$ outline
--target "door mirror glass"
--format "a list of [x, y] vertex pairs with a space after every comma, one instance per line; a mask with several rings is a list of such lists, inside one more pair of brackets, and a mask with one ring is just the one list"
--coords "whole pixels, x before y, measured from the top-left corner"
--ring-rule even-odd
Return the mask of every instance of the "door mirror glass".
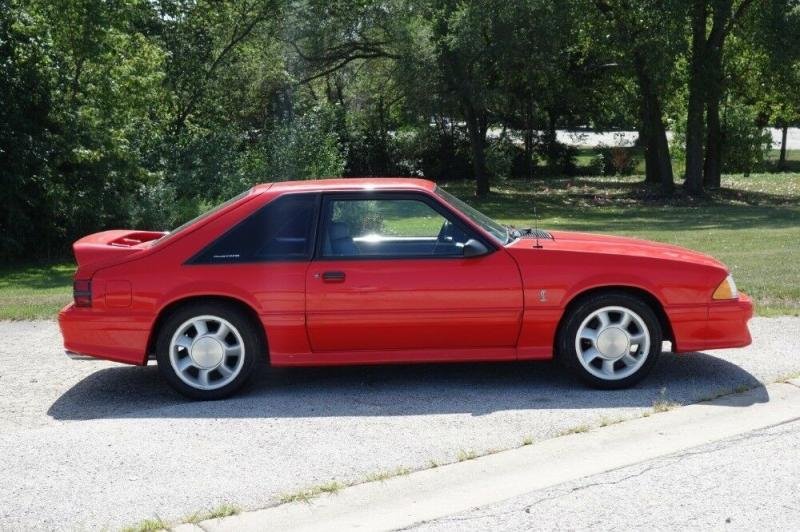
[[463, 245], [463, 254], [465, 258], [481, 256], [486, 254], [489, 250], [484, 244], [479, 241], [475, 239], [470, 239]]

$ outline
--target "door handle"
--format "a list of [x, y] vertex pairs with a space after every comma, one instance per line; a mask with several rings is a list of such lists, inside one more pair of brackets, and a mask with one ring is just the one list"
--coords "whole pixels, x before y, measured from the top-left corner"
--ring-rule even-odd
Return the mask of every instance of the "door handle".
[[341, 271], [327, 271], [322, 274], [322, 280], [325, 282], [344, 282], [345, 278], [345, 273]]

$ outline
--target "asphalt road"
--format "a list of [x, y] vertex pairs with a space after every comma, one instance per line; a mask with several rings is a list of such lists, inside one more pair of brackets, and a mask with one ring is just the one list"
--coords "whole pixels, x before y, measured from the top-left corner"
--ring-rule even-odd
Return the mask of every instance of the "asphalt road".
[[[544, 439], [576, 426], [639, 415], [661, 397], [684, 403], [800, 371], [800, 318], [753, 319], [753, 347], [685, 356], [665, 355], [645, 382], [630, 391], [602, 392], [584, 388], [549, 363], [396, 366], [260, 371], [242, 395], [215, 403], [188, 402], [161, 383], [155, 367], [130, 367], [104, 362], [74, 362], [63, 356], [57, 328], [53, 322], [0, 322], [0, 457], [0, 529], [92, 529], [130, 525], [155, 515], [173, 522], [195, 512], [229, 502], [246, 509], [269, 506], [281, 495], [334, 480], [344, 483], [360, 481], [370, 474], [399, 467], [415, 469], [456, 460], [461, 451], [481, 453], [519, 446], [524, 438]], [[765, 391], [756, 400], [768, 401]]]
[[415, 532], [474, 531], [585, 530], [722, 530], [729, 531], [770, 530], [796, 530], [800, 519], [800, 422], [796, 421], [767, 429], [742, 434], [733, 438], [551, 488], [534, 492], [496, 504], [429, 522], [412, 528]]

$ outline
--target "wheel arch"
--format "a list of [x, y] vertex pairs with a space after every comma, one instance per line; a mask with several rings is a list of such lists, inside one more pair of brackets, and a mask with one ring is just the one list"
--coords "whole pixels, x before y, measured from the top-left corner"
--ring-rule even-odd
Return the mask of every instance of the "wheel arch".
[[263, 347], [266, 360], [269, 363], [269, 344], [266, 330], [256, 311], [251, 305], [240, 299], [235, 297], [220, 295], [194, 295], [180, 298], [170, 302], [162, 307], [153, 323], [150, 333], [147, 346], [147, 358], [152, 358], [155, 352], [155, 348], [158, 336], [163, 325], [172, 313], [183, 307], [201, 303], [223, 303], [233, 305], [245, 312], [256, 332]]
[[558, 324], [554, 338], [554, 353], [555, 351], [563, 328], [571, 311], [585, 299], [592, 296], [604, 293], [624, 293], [636, 297], [640, 299], [651, 308], [657, 317], [662, 330], [662, 335], [664, 340], [668, 340], [674, 345], [674, 335], [669, 318], [660, 300], [653, 294], [647, 290], [640, 287], [625, 285], [607, 285], [588, 288], [577, 293], [571, 298], [565, 307]]

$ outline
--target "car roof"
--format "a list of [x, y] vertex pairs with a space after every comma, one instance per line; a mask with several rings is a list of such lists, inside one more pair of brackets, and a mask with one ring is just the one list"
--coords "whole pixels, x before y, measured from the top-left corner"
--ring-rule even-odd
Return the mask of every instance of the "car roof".
[[261, 184], [253, 187], [255, 192], [261, 192], [269, 189], [271, 193], [290, 191], [340, 191], [375, 190], [421, 190], [434, 191], [436, 184], [426, 179], [395, 177], [367, 177], [365, 178], [337, 178], [296, 181], [287, 181]]

